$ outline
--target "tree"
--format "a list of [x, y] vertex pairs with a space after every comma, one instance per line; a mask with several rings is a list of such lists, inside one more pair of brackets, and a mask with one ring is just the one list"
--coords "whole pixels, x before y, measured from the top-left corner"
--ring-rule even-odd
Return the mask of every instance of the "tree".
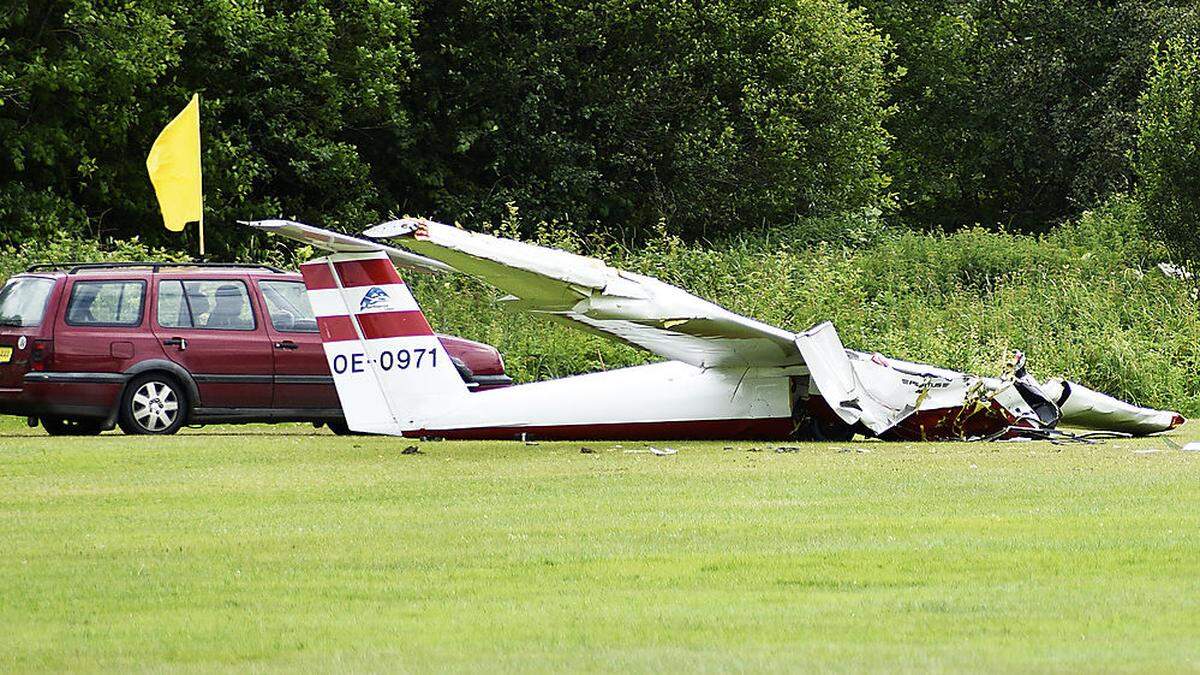
[[59, 229], [104, 228], [129, 212], [146, 213], [146, 206], [137, 206], [150, 195], [148, 182], [139, 188], [128, 180], [130, 164], [123, 155], [128, 151], [132, 132], [147, 112], [149, 87], [175, 64], [181, 42], [164, 12], [150, 3], [103, 10], [87, 0], [67, 2], [17, 2], [0, 15], [0, 224], [0, 241], [16, 244], [31, 236], [44, 237]]
[[19, 0], [0, 21], [0, 234], [0, 244], [63, 229], [109, 236], [145, 234], [152, 244], [173, 241], [157, 227], [159, 218], [143, 160], [156, 134], [196, 91], [201, 94], [206, 216], [212, 248], [219, 256], [248, 245], [236, 219], [283, 216], [353, 230], [395, 213], [415, 213], [472, 222], [498, 221], [512, 201], [533, 221], [555, 219], [635, 236], [664, 219], [675, 233], [712, 235], [878, 204], [887, 180], [880, 167], [885, 148], [886, 43], [861, 14], [834, 0], [717, 0], [702, 3], [558, 0], [280, 0], [261, 2], [143, 0], [115, 5], [99, 0]]
[[664, 219], [671, 231], [693, 235], [714, 235], [764, 224], [784, 224], [800, 216], [841, 211], [876, 204], [887, 181], [879, 166], [887, 141], [882, 100], [886, 93], [885, 44], [861, 14], [833, 0], [716, 0], [704, 3], [554, 0], [439, 0], [422, 3], [418, 43], [421, 65], [415, 82], [413, 116], [421, 131], [410, 162], [397, 163], [389, 183], [424, 187], [401, 210], [433, 205], [433, 216], [466, 221], [498, 221], [507, 202], [517, 202], [531, 219], [557, 219], [634, 236]]
[[1140, 99], [1138, 148], [1135, 165], [1139, 179], [1138, 194], [1143, 204], [1147, 225], [1152, 233], [1165, 244], [1177, 262], [1190, 266], [1193, 274], [1200, 273], [1194, 266], [1200, 261], [1200, 40], [1176, 38], [1166, 42], [1154, 55], [1147, 89]]
[[975, 223], [1008, 225], [1030, 230], [1042, 229], [1073, 213], [1097, 204], [1107, 195], [1132, 188], [1133, 173], [1127, 157], [1135, 142], [1137, 98], [1143, 88], [1152, 45], [1161, 39], [1196, 29], [1200, 16], [1193, 0], [860, 0], [871, 17], [896, 44], [897, 62], [904, 71], [891, 100], [897, 111], [888, 124], [895, 139], [887, 165], [905, 218], [923, 225], [954, 227]]
[[394, 161], [410, 141], [410, 125], [400, 97], [415, 61], [410, 45], [414, 25], [404, 0], [305, 0], [297, 2], [243, 3], [215, 0], [180, 3], [158, 0], [114, 5], [97, 0], [70, 0], [66, 2], [18, 2], [13, 11], [0, 15], [0, 196], [0, 242], [15, 242], [61, 229], [122, 236], [143, 233], [154, 241], [166, 241], [143, 163], [156, 133], [186, 102], [192, 92], [201, 92], [207, 222], [216, 252], [243, 245], [239, 229], [221, 226], [242, 218], [286, 215], [325, 224], [366, 224], [381, 217], [390, 201], [372, 175], [373, 162]]

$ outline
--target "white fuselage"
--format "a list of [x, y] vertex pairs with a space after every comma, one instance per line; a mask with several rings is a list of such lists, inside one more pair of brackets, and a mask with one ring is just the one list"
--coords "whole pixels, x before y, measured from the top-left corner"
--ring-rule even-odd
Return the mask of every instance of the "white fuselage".
[[764, 438], [786, 438], [793, 431], [789, 374], [780, 368], [703, 369], [679, 362], [671, 361], [478, 392], [455, 398], [453, 407], [427, 416], [428, 424], [417, 435], [457, 438], [518, 438], [522, 436], [545, 439]]

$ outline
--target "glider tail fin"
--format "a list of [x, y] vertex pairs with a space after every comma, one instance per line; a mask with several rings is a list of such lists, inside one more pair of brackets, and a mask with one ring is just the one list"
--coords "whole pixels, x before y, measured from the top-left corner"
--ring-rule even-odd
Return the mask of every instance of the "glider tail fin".
[[338, 253], [303, 264], [300, 268], [317, 321], [327, 360], [349, 428], [355, 431], [398, 435], [423, 429], [427, 420], [451, 399], [467, 395], [468, 388], [410, 292], [385, 252]]

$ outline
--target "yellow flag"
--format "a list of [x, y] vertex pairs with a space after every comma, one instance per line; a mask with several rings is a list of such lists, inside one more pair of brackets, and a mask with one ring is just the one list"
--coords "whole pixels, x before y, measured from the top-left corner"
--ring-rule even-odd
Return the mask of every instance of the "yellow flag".
[[181, 231], [187, 222], [199, 221], [201, 248], [203, 254], [203, 227], [202, 192], [199, 117], [199, 96], [195, 93], [187, 106], [164, 128], [155, 141], [146, 160], [146, 164], [150, 179], [155, 189], [166, 229], [177, 232]]

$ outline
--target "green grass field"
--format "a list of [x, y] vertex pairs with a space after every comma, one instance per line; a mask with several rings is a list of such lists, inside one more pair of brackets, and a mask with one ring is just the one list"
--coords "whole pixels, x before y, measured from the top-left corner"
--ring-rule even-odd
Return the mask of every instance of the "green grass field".
[[1200, 435], [1199, 425], [1168, 437], [1081, 447], [1044, 444], [816, 444], [779, 454], [772, 445], [679, 443], [674, 457], [654, 456], [640, 443], [421, 443], [422, 454], [404, 456], [402, 439], [335, 437], [298, 426], [207, 429], [161, 440], [110, 435], [90, 439], [52, 439], [7, 421], [0, 434], [0, 670], [184, 669], [461, 670], [1001, 670], [1200, 670], [1200, 453], [1180, 452], [1179, 445]]

